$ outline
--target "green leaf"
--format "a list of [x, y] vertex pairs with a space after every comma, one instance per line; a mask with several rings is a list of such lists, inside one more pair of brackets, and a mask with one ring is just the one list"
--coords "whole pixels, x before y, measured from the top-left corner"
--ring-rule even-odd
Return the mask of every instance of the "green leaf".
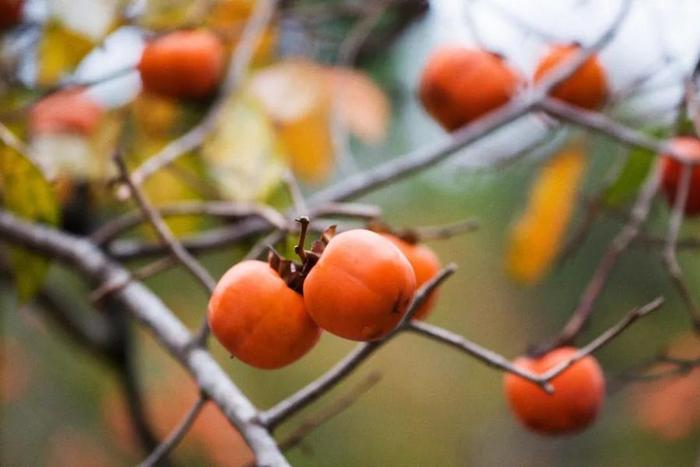
[[603, 197], [603, 202], [610, 206], [619, 206], [627, 202], [637, 193], [652, 167], [655, 156], [653, 152], [645, 149], [635, 148], [630, 151], [625, 162], [616, 179], [606, 190]]
[[[4, 143], [0, 143], [0, 176], [3, 192], [3, 204], [4, 208], [27, 220], [55, 225], [59, 218], [59, 209], [56, 195], [52, 186], [45, 178], [37, 166], [27, 157]], [[45, 257], [37, 255], [26, 249], [17, 247], [11, 249], [10, 256], [20, 301], [25, 302], [32, 298], [41, 285], [48, 270], [49, 263]]]

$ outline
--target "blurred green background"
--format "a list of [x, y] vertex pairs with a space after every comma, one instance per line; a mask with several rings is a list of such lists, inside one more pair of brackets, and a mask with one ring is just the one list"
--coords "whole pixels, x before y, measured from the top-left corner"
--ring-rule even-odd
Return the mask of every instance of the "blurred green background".
[[[502, 374], [458, 352], [415, 335], [402, 335], [373, 356], [342, 384], [281, 427], [277, 438], [282, 439], [307, 417], [329, 405], [375, 371], [382, 380], [351, 407], [311, 433], [301, 445], [287, 452], [291, 463], [300, 466], [503, 466], [526, 467], [555, 466], [639, 467], [694, 466], [698, 456], [700, 415], [700, 383], [688, 389], [695, 402], [679, 414], [692, 421], [678, 434], [650, 428], [646, 413], [672, 409], [643, 396], [659, 386], [638, 384], [611, 393], [598, 422], [583, 434], [549, 439], [525, 431], [511, 415], [502, 392]], [[429, 320], [511, 358], [556, 333], [569, 316], [605, 248], [622, 225], [614, 216], [601, 218], [574, 257], [556, 266], [541, 284], [530, 287], [515, 284], [503, 271], [509, 226], [524, 207], [529, 187], [540, 165], [541, 155], [528, 155], [502, 169], [468, 168], [458, 162], [442, 164], [362, 199], [381, 207], [389, 224], [400, 226], [436, 225], [474, 217], [480, 224], [479, 231], [430, 243], [444, 263], [455, 261], [460, 270], [443, 285], [441, 298]], [[62, 335], [33, 304], [19, 307], [12, 286], [0, 281], [1, 358], [0, 466], [117, 466], [134, 464], [144, 458], [127, 423], [127, 415], [114, 371]], [[687, 313], [661, 266], [660, 250], [636, 243], [617, 268], [580, 343], [585, 343], [619, 320], [629, 310], [662, 294], [667, 300], [661, 312], [639, 322], [596, 355], [610, 378], [652, 356], [689, 330]], [[357, 165], [365, 169], [415, 147], [425, 147], [443, 136], [416, 105], [412, 80], [425, 54], [416, 59], [413, 47], [426, 29], [419, 29], [381, 57], [362, 63], [392, 99], [394, 117], [390, 139], [380, 147], [352, 146]], [[219, 362], [257, 406], [267, 408], [326, 371], [353, 347], [353, 343], [325, 334], [317, 347], [295, 365], [275, 371], [256, 370], [229, 358], [214, 339], [210, 345]], [[146, 396], [146, 411], [161, 438], [168, 433], [196, 398], [196, 389], [187, 376], [158, 346], [149, 335], [132, 322], [138, 373]], [[178, 465], [239, 465], [250, 458], [237, 434], [210, 406], [173, 455]], [[193, 329], [204, 316], [208, 299], [187, 273], [177, 268], [145, 282]], [[584, 191], [593, 194], [623, 150], [601, 137], [585, 137], [589, 160]], [[54, 264], [47, 281], [69, 300], [81, 304], [90, 291], [68, 270]], [[202, 256], [205, 265], [217, 278], [247, 251], [238, 246]], [[696, 251], [681, 254], [681, 263], [695, 294], [700, 283], [700, 262]], [[668, 216], [667, 204], [658, 199], [647, 230], [663, 235]], [[700, 234], [700, 220], [691, 220], [684, 225], [683, 235]], [[501, 137], [516, 140], [522, 135], [512, 130]], [[83, 315], [92, 312], [77, 305], [74, 311]], [[580, 220], [584, 208], [579, 205], [575, 219]], [[687, 380], [697, 382], [698, 369]], [[677, 393], [660, 394], [673, 400]], [[405, 74], [407, 61], [412, 72]]]

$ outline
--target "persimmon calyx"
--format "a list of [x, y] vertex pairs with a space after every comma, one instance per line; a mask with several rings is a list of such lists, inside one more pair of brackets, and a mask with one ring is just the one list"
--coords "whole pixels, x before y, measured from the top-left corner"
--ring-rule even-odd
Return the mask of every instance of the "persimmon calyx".
[[271, 246], [269, 248], [268, 259], [268, 263], [273, 270], [277, 272], [289, 288], [303, 296], [303, 286], [305, 278], [320, 258], [325, 248], [336, 233], [336, 225], [332, 225], [325, 229], [319, 238], [313, 242], [310, 250], [304, 249], [304, 243], [309, 223], [308, 217], [295, 218], [301, 225], [301, 230], [299, 240], [294, 249], [301, 261], [297, 262], [287, 259], [282, 256]]

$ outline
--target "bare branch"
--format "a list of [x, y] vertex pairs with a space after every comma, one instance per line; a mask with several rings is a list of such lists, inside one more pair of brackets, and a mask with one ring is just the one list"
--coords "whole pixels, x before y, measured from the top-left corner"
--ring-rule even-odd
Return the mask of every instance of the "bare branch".
[[381, 379], [381, 374], [378, 372], [372, 372], [366, 378], [353, 388], [346, 394], [332, 403], [326, 408], [311, 416], [305, 420], [288, 436], [279, 442], [280, 450], [286, 451], [295, 447], [301, 443], [306, 436], [321, 425], [346, 410], [351, 406], [365, 393], [374, 387]]
[[115, 157], [115, 161], [119, 169], [133, 196], [136, 200], [144, 215], [153, 226], [162, 242], [167, 245], [172, 254], [183, 264], [204, 287], [210, 294], [214, 289], [216, 282], [206, 269], [186, 250], [174, 235], [156, 209], [151, 205], [138, 185], [133, 180], [129, 173], [125, 163], [118, 151]]
[[139, 467], [152, 467], [156, 466], [175, 448], [188, 432], [208, 400], [205, 395], [201, 395], [185, 416], [162, 443], [156, 447], [156, 448], [144, 461], [139, 464]]
[[[158, 207], [157, 211], [161, 217], [171, 217], [195, 215], [206, 215], [231, 219], [250, 217], [258, 217], [267, 221], [270, 225], [280, 229], [288, 228], [289, 223], [278, 211], [266, 205], [253, 203], [242, 203], [218, 201], [210, 201], [208, 202], [183, 202]], [[128, 230], [137, 226], [147, 218], [142, 211], [132, 211], [114, 219], [100, 227], [90, 235], [90, 239], [98, 245], [104, 245]]]
[[359, 344], [342, 360], [320, 377], [284, 400], [279, 402], [269, 409], [260, 413], [260, 419], [262, 424], [272, 431], [278, 425], [323, 395], [334, 387], [377, 350], [400, 332], [410, 328], [409, 323], [411, 318], [417, 311], [433, 290], [456, 270], [455, 265], [449, 265], [417, 291], [402, 320], [393, 331], [380, 340], [372, 341]]
[[619, 259], [638, 235], [642, 225], [648, 217], [652, 202], [659, 188], [660, 182], [660, 166], [658, 162], [645, 182], [632, 208], [630, 219], [608, 248], [583, 293], [575, 310], [559, 335], [552, 341], [535, 350], [536, 353], [543, 353], [553, 348], [571, 343], [582, 330], [593, 312], [594, 306], [604, 289], [612, 272], [617, 264]]
[[[259, 423], [257, 410], [226, 374], [206, 350], [191, 345], [192, 337], [186, 328], [161, 301], [158, 297], [140, 283], [132, 282], [111, 297], [152, 333], [161, 345], [183, 365], [196, 381], [201, 390], [215, 403], [233, 426], [237, 428], [255, 454], [259, 464], [273, 466], [288, 466], [270, 433]], [[53, 229], [28, 223], [5, 211], [0, 209], [0, 238], [16, 244], [31, 248], [35, 253], [48, 255], [73, 266], [87, 279], [98, 282], [110, 282], [116, 278], [125, 276], [129, 273], [107, 257], [89, 241], [71, 236]]]
[[667, 271], [682, 298], [685, 303], [695, 328], [700, 330], [700, 310], [696, 304], [684, 276], [676, 254], [678, 238], [683, 222], [685, 208], [690, 190], [691, 181], [693, 170], [692, 166], [685, 165], [682, 170], [669, 225], [663, 257], [663, 261]]
[[152, 175], [162, 168], [170, 164], [184, 154], [200, 145], [215, 127], [222, 111], [227, 98], [235, 92], [242, 83], [255, 49], [260, 38], [273, 16], [278, 0], [256, 0], [254, 9], [244, 29], [239, 43], [235, 48], [223, 83], [218, 98], [202, 121], [183, 135], [171, 142], [157, 153], [151, 157], [132, 173], [135, 186], [139, 186]]
[[580, 349], [570, 358], [553, 367], [541, 375], [542, 379], [550, 381], [567, 369], [580, 360], [596, 351], [611, 341], [619, 335], [632, 324], [640, 318], [645, 316], [660, 308], [664, 301], [663, 297], [658, 297], [644, 306], [635, 309], [628, 313], [622, 320], [599, 336], [584, 347]]
[[473, 357], [489, 366], [497, 369], [515, 374], [540, 386], [547, 392], [552, 392], [553, 388], [548, 383], [537, 376], [512, 364], [508, 359], [467, 339], [462, 336], [445, 329], [420, 321], [412, 321], [407, 329], [441, 343], [448, 345]]
[[414, 229], [418, 238], [422, 241], [448, 239], [461, 234], [476, 231], [479, 227], [478, 221], [471, 219], [449, 224], [432, 226], [424, 226]]
[[650, 137], [643, 133], [626, 126], [598, 112], [590, 111], [574, 106], [553, 98], [547, 98], [537, 106], [549, 114], [583, 127], [602, 133], [628, 145], [648, 150], [657, 154], [664, 154], [682, 163], [698, 164], [699, 162], [692, 162], [691, 158], [676, 149], [667, 141], [663, 141]]

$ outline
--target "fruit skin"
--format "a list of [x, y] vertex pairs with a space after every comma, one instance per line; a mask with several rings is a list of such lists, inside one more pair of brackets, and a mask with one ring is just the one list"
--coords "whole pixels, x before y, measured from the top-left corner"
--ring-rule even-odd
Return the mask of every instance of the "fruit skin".
[[175, 98], [190, 98], [195, 99], [208, 96], [215, 90], [221, 78], [224, 68], [224, 48], [221, 42], [214, 33], [206, 30], [188, 30], [173, 32], [158, 38], [149, 43], [145, 47], [138, 67], [140, 72], [144, 88], [149, 92]]
[[22, 16], [24, 5], [24, 0], [0, 0], [0, 31], [14, 27], [22, 21]]
[[[417, 243], [413, 244], [401, 239], [395, 235], [387, 234], [381, 234], [386, 238], [392, 242], [404, 255], [407, 258], [413, 269], [416, 277], [416, 288], [418, 288], [438, 274], [441, 268], [440, 262], [433, 250], [423, 244]], [[434, 306], [438, 297], [439, 290], [435, 289], [431, 293], [415, 314], [413, 319], [425, 319], [428, 315]]]
[[305, 279], [303, 290], [307, 311], [320, 327], [338, 336], [353, 340], [364, 341], [379, 339], [389, 333], [399, 322], [404, 315], [415, 291], [415, 274], [409, 262], [397, 247], [379, 234], [363, 229], [357, 229], [340, 233], [332, 238], [316, 264]]
[[[602, 370], [594, 357], [586, 356], [552, 380], [554, 394], [548, 394], [537, 385], [511, 373], [507, 373], [504, 378], [506, 396], [515, 415], [524, 425], [533, 431], [548, 435], [558, 435], [576, 432], [584, 429], [594, 421], [602, 406], [605, 394], [605, 380]], [[520, 357], [513, 363], [518, 367], [540, 375], [557, 364], [573, 356], [577, 349], [570, 347], [563, 347], [553, 350], [538, 358]]]
[[[683, 164], [673, 159], [667, 155], [662, 155], [662, 188], [670, 206], [673, 206], [675, 201], [677, 192], [683, 172]], [[685, 214], [691, 216], [700, 214], [700, 166], [694, 166], [692, 169], [690, 185], [688, 196], [685, 207]], [[671, 143], [675, 149], [691, 156], [695, 160], [700, 160], [700, 140], [693, 137], [680, 137], [674, 138]]]
[[444, 46], [435, 51], [430, 57], [424, 68], [419, 87], [419, 97], [426, 110], [448, 131], [453, 131], [491, 111], [505, 104], [516, 94], [521, 80], [518, 76], [504, 61], [501, 57], [486, 51], [456, 46]]
[[44, 98], [31, 108], [29, 116], [29, 127], [32, 134], [67, 133], [89, 136], [95, 130], [104, 114], [104, 109], [86, 94], [83, 89], [76, 88], [59, 91]]
[[[581, 66], [577, 71], [553, 88], [550, 95], [568, 103], [585, 109], [594, 110], [603, 106], [608, 96], [608, 85], [605, 70], [596, 55], [592, 55]], [[534, 74], [535, 84], [581, 49], [578, 45], [554, 45], [540, 61]]]
[[219, 281], [209, 301], [208, 318], [211, 331], [223, 346], [236, 358], [254, 367], [265, 369], [275, 369], [288, 365], [302, 357], [317, 343], [321, 331], [306, 313], [302, 296], [290, 289], [278, 274], [264, 261], [248, 260], [236, 264], [225, 273]]

